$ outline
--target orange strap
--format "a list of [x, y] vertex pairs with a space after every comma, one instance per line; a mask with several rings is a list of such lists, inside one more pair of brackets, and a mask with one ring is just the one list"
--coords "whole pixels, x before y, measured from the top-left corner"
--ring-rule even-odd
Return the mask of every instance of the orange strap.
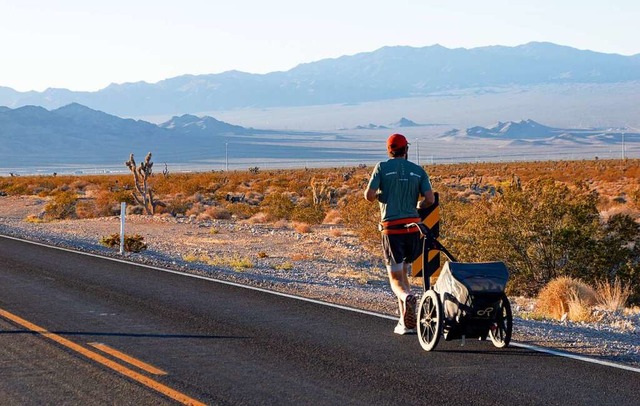
[[406, 218], [394, 220], [386, 221], [381, 223], [381, 232], [386, 235], [408, 234], [420, 232], [418, 226], [405, 227], [405, 225], [413, 223], [417, 223], [421, 221], [419, 217], [417, 218]]
[[405, 218], [387, 221], [382, 222], [382, 226], [385, 227], [399, 225], [404, 225], [412, 223], [418, 223], [422, 220], [418, 217], [414, 218]]

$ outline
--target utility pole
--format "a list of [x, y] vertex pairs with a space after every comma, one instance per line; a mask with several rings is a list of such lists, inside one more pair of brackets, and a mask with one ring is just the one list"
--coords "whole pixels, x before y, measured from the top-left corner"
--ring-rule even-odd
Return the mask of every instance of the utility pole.
[[229, 171], [228, 170], [228, 142], [225, 142], [225, 172]]

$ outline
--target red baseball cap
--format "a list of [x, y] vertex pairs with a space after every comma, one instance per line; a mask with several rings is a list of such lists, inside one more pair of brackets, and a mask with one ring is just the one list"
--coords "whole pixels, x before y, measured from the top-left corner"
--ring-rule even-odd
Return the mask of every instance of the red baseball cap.
[[409, 144], [406, 138], [402, 134], [396, 133], [390, 136], [387, 140], [387, 149], [389, 152], [394, 151], [401, 149], [405, 147]]

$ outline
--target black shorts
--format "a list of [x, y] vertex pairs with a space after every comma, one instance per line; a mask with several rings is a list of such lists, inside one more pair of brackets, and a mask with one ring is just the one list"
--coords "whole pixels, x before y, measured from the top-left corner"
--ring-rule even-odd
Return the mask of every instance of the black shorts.
[[399, 234], [382, 234], [382, 246], [385, 264], [388, 265], [395, 263], [399, 264], [404, 262], [411, 263], [421, 255], [422, 249], [420, 233], [416, 232], [417, 233]]

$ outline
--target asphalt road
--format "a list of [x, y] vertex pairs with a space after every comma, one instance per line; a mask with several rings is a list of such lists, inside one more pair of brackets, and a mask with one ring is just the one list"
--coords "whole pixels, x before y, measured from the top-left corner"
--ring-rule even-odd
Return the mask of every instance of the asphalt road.
[[[0, 404], [155, 404], [199, 401], [208, 404], [477, 404], [597, 404], [640, 405], [640, 373], [515, 348], [497, 349], [488, 342], [468, 341], [462, 348], [459, 341], [441, 342], [435, 352], [423, 352], [415, 336], [394, 336], [392, 320], [229, 285], [45, 247], [0, 237], [0, 350]], [[99, 342], [167, 374], [149, 373], [96, 347]], [[113, 362], [125, 370], [114, 369]]]

